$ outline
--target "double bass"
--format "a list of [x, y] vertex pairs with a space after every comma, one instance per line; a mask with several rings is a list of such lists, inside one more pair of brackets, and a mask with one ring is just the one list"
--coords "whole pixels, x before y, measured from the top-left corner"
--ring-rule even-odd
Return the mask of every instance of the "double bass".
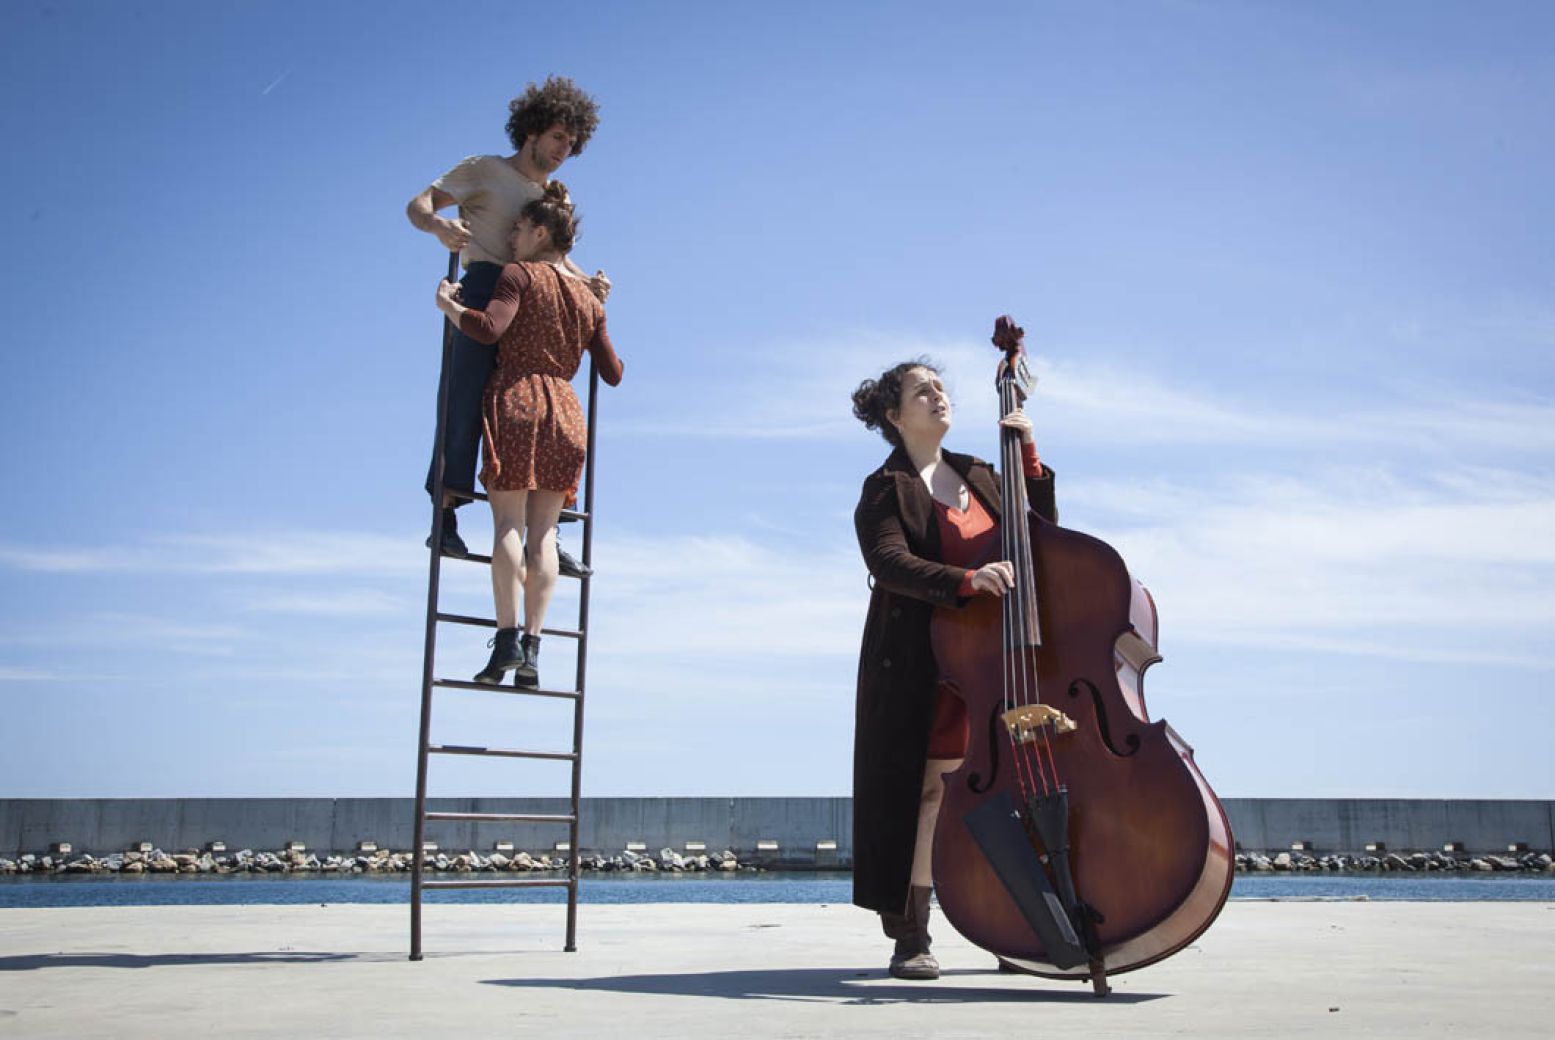
[[[1144, 706], [1142, 675], [1155, 662], [1158, 622], [1153, 600], [1106, 542], [1044, 520], [1028, 509], [1017, 430], [1001, 429], [1002, 524], [997, 558], [1012, 562], [1015, 584], [1003, 598], [977, 597], [964, 607], [936, 609], [929, 631], [940, 674], [964, 699], [972, 733], [966, 757], [946, 781], [933, 844], [933, 875], [941, 912], [962, 935], [1017, 970], [1054, 978], [1090, 981], [1098, 997], [1111, 991], [1106, 976], [1153, 964], [1188, 945], [1212, 923], [1227, 899], [1234, 869], [1234, 843], [1224, 810], [1194, 762], [1193, 750], [1165, 720], [1151, 720]], [[1003, 353], [996, 378], [1003, 415], [1024, 403], [1031, 385], [1021, 329], [1002, 316], [993, 339]]]

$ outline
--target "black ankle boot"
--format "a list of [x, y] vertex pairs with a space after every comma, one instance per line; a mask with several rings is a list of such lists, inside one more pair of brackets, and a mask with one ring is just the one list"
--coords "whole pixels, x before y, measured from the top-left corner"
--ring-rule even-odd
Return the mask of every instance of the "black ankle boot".
[[523, 666], [524, 660], [524, 653], [519, 640], [519, 629], [515, 628], [499, 628], [489, 645], [493, 647], [490, 659], [485, 667], [473, 677], [476, 682], [492, 685], [500, 685], [506, 671]]
[[[443, 507], [442, 515], [441, 555], [461, 559], [468, 557], [469, 550], [458, 533], [456, 511], [454, 507]], [[430, 533], [425, 542], [426, 547], [431, 548], [431, 536]]]
[[540, 636], [526, 633], [521, 637], [520, 649], [521, 661], [516, 667], [514, 678], [514, 686], [532, 688], [538, 687], [538, 658], [541, 640]]

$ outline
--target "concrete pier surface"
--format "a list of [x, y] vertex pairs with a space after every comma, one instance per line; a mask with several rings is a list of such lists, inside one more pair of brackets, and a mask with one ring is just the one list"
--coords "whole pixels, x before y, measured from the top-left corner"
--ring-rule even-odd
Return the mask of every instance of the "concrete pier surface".
[[1555, 1017], [1555, 903], [1233, 902], [1197, 944], [1159, 965], [1113, 978], [1114, 995], [1097, 1001], [1084, 985], [997, 974], [991, 958], [940, 924], [935, 946], [946, 975], [932, 984], [892, 981], [882, 970], [888, 946], [871, 915], [849, 906], [663, 904], [581, 906], [578, 953], [560, 952], [565, 909], [558, 905], [434, 905], [425, 909], [426, 960], [406, 960], [408, 910], [401, 906], [220, 906], [0, 910], [0, 1037], [164, 1037], [184, 1032], [229, 1037], [543, 1036], [548, 1037], [929, 1037], [1054, 1036], [1117, 1037], [1548, 1037]]

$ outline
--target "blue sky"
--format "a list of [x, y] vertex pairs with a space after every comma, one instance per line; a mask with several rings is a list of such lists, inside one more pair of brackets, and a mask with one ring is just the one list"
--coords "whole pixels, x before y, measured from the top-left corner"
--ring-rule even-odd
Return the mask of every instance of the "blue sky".
[[[843, 794], [849, 789], [854, 664], [867, 593], [850, 523], [860, 480], [886, 452], [847, 412], [852, 386], [901, 358], [927, 352], [945, 365], [958, 408], [951, 448], [994, 453], [992, 318], [1016, 314], [1041, 378], [1031, 409], [1067, 524], [1111, 540], [1159, 600], [1165, 661], [1148, 675], [1148, 704], [1188, 739], [1223, 796], [1551, 797], [1555, 636], [1555, 132], [1555, 14], [1543, 4], [976, 3], [952, 16], [942, 4], [462, 5], [458, 21], [408, 5], [14, 3], [0, 42], [0, 183], [12, 204], [0, 269], [0, 467], [9, 503], [0, 521], [0, 793], [13, 796], [409, 795], [412, 787], [429, 510], [419, 489], [430, 439], [440, 320], [431, 302], [445, 256], [402, 217], [405, 201], [465, 154], [505, 151], [506, 100], [547, 73], [571, 74], [602, 101], [604, 122], [587, 151], [562, 169], [585, 220], [575, 260], [612, 275], [611, 327], [628, 372], [601, 400], [595, 600], [584, 790], [606, 794]], [[451, 743], [562, 747], [567, 710], [454, 692], [437, 700], [434, 736]], [[563, 794], [564, 769], [437, 761], [434, 794]], [[484, 662], [484, 634], [449, 630], [437, 670], [463, 676]], [[451, 564], [448, 603], [471, 613], [490, 609], [483, 571]], [[569, 654], [551, 640], [545, 667], [565, 674]]]

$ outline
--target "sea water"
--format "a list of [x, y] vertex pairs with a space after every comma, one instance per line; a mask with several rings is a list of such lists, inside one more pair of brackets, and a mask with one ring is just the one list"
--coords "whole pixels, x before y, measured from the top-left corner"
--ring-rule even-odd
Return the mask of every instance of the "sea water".
[[[249, 875], [100, 876], [69, 874], [0, 877], [0, 908], [184, 905], [386, 904], [409, 903], [408, 875], [357, 875], [344, 877]], [[1510, 901], [1555, 902], [1555, 876], [1506, 873], [1473, 874], [1284, 873], [1236, 876], [1231, 893], [1233, 899], [1424, 901]], [[851, 877], [845, 872], [754, 872], [729, 875], [673, 874], [613, 874], [585, 876], [581, 881], [580, 902], [598, 904], [647, 903], [771, 903], [844, 904], [851, 901]], [[423, 895], [428, 903], [564, 903], [565, 888], [514, 888], [430, 890]]]

